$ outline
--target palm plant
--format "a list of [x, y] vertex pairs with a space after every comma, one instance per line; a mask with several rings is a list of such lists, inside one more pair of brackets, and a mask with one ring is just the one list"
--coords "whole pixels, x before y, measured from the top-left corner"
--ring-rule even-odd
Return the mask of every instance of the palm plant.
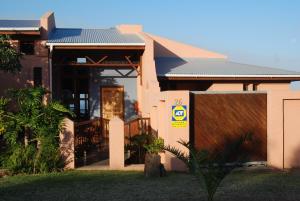
[[227, 175], [230, 174], [233, 169], [240, 166], [242, 162], [246, 159], [245, 155], [235, 158], [234, 163], [226, 164], [233, 159], [233, 156], [240, 152], [240, 150], [244, 142], [251, 139], [251, 134], [245, 134], [247, 135], [242, 135], [237, 139], [230, 142], [228, 141], [223, 151], [219, 153], [211, 153], [205, 150], [196, 150], [191, 143], [181, 140], [177, 142], [189, 150], [189, 153], [186, 153], [179, 149], [171, 146], [166, 146], [164, 149], [172, 154], [185, 163], [190, 173], [196, 176], [200, 180], [198, 181], [204, 182], [206, 189], [208, 197], [208, 201], [213, 201], [214, 196], [220, 184]]

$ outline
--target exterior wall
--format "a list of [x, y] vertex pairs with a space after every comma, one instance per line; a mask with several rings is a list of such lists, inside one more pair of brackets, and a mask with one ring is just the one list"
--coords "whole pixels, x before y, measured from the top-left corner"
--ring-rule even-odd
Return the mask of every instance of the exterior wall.
[[209, 87], [208, 91], [243, 91], [243, 83], [213, 83], [212, 86]]
[[[300, 92], [282, 91], [273, 91], [268, 93], [268, 117], [267, 115], [268, 123], [268, 130], [267, 143], [268, 165], [277, 168], [288, 168], [296, 165], [289, 163], [290, 164], [284, 163], [284, 158], [295, 158], [300, 155], [296, 150], [292, 151], [288, 149], [283, 149], [291, 146], [298, 147], [298, 152], [300, 147], [299, 132], [297, 134], [298, 128], [295, 132], [295, 125], [299, 125], [299, 121], [300, 117], [299, 113], [293, 113], [287, 117], [289, 118], [284, 120], [284, 112], [288, 112], [292, 110], [299, 111], [299, 104], [293, 105], [288, 105], [286, 111], [284, 111], [284, 105], [285, 99], [300, 99]], [[297, 166], [300, 167], [300, 163], [298, 160]], [[286, 120], [290, 123], [285, 124]], [[292, 131], [294, 133], [286, 133]], [[283, 139], [287, 137], [291, 139]], [[293, 144], [297, 142], [297, 146]], [[284, 143], [289, 142], [286, 144]]]
[[134, 104], [137, 99], [137, 85], [136, 87], [137, 79], [135, 78], [101, 78], [101, 75], [105, 74], [105, 72], [101, 72], [101, 69], [91, 69], [90, 76], [91, 76], [90, 81], [89, 87], [90, 89], [90, 116], [91, 118], [100, 117], [101, 106], [100, 101], [101, 96], [100, 93], [100, 87], [103, 86], [117, 86], [119, 85], [124, 87], [125, 97], [124, 105], [125, 109], [125, 121], [136, 115], [134, 108]]
[[46, 13], [42, 16], [40, 20], [41, 30], [42, 39], [47, 40], [48, 36], [49, 33], [54, 29], [56, 25], [55, 24], [55, 20], [54, 13], [52, 12], [48, 12]]
[[277, 91], [288, 90], [286, 91], [290, 90], [290, 83], [261, 83], [257, 85], [257, 90], [260, 91]]
[[138, 76], [136, 84], [137, 84], [137, 96], [139, 107], [139, 111], [141, 116], [145, 117], [149, 117], [152, 106], [158, 103], [159, 91], [160, 93], [159, 83], [156, 74], [155, 64], [154, 57], [154, 44], [153, 39], [146, 34], [147, 33], [142, 32], [142, 27], [138, 25], [121, 25], [116, 27], [120, 32], [125, 33], [133, 33], [137, 34], [142, 37], [145, 43], [145, 49], [143, 54], [141, 58], [141, 76]]
[[147, 35], [151, 37], [154, 41], [154, 48], [155, 53], [154, 56], [157, 57], [180, 57], [195, 58], [193, 57], [200, 58], [223, 58], [221, 59], [227, 58], [226, 56], [218, 53], [216, 53], [199, 48], [189, 45], [175, 41], [165, 38], [147, 33]]
[[[49, 87], [48, 66], [48, 59], [47, 55], [43, 55], [43, 57], [40, 53], [41, 56], [34, 55], [30, 55], [22, 56], [24, 57], [20, 60], [21, 62], [22, 67], [21, 71], [15, 74], [14, 75], [10, 73], [0, 72], [0, 77], [1, 81], [0, 88], [0, 96], [1, 96], [5, 95], [5, 91], [8, 89], [13, 88], [21, 88], [31, 86], [33, 86], [33, 68], [36, 67], [42, 67], [42, 72], [43, 78], [42, 82], [44, 87], [48, 88]], [[39, 44], [39, 41], [35, 42]]]
[[[160, 100], [157, 106], [153, 107], [151, 117], [151, 123], [156, 122], [153, 124], [151, 124], [153, 130], [158, 130], [158, 136], [164, 139], [165, 145], [168, 145], [182, 149], [188, 153], [188, 152], [184, 147], [180, 145], [177, 141], [182, 140], [189, 142], [189, 116], [188, 118], [186, 127], [180, 128], [176, 128], [171, 126], [172, 120], [172, 107], [177, 101], [181, 101], [183, 105], [187, 105], [187, 114], [189, 114], [189, 91], [167, 91], [165, 92], [161, 92]], [[167, 170], [183, 171], [187, 169], [182, 162], [172, 155], [167, 152], [162, 154], [161, 153], [162, 162]]]
[[[229, 81], [228, 83], [224, 82], [225, 83], [214, 83], [209, 87], [208, 91], [243, 91], [243, 83], [232, 83]], [[273, 82], [275, 83], [258, 83], [257, 86], [257, 91], [289, 91], [290, 89], [290, 83], [279, 83]], [[248, 91], [252, 91], [253, 86], [254, 85], [250, 83], [248, 86]]]
[[[35, 41], [35, 55], [24, 55], [20, 60], [22, 67], [21, 71], [13, 75], [10, 73], [0, 72], [0, 77], [1, 81], [0, 88], [0, 96], [5, 95], [5, 91], [10, 88], [21, 88], [31, 86], [33, 86], [33, 67], [42, 67], [42, 83], [45, 88], [49, 89], [49, 78], [48, 55], [48, 48], [45, 46], [48, 34], [48, 32], [52, 30], [55, 27], [54, 14], [49, 12], [44, 15], [40, 20], [41, 28], [41, 37]], [[16, 40], [11, 41], [14, 48], [16, 48], [19, 52], [19, 42]]]
[[283, 141], [284, 145], [284, 168], [299, 168], [300, 166], [300, 134], [299, 130], [300, 110], [300, 99], [296, 100], [284, 100], [283, 105], [284, 103], [284, 137]]

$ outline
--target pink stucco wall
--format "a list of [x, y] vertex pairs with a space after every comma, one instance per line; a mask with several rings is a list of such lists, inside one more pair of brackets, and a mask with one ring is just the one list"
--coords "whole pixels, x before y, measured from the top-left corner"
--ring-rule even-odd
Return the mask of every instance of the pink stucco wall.
[[[49, 30], [50, 31], [55, 27], [54, 14], [49, 12], [42, 16], [40, 20], [41, 28], [41, 37], [35, 41], [35, 55], [24, 55], [20, 60], [22, 67], [21, 71], [15, 74], [0, 72], [1, 83], [0, 86], [0, 96], [4, 95], [6, 90], [10, 88], [21, 88], [33, 85], [33, 71], [34, 67], [42, 67], [42, 74], [43, 78], [42, 83], [44, 87], [49, 89], [49, 77], [48, 54], [48, 49], [45, 44]], [[12, 41], [14, 47], [19, 51], [19, 41]]]
[[257, 90], [260, 91], [277, 91], [288, 90], [286, 91], [290, 90], [290, 83], [261, 83], [257, 85]]
[[109, 166], [111, 170], [123, 170], [125, 161], [124, 156], [124, 121], [122, 121], [119, 117], [115, 117], [109, 121]]
[[[184, 152], [189, 153], [184, 147], [180, 145], [177, 141], [181, 140], [181, 139], [187, 142], [189, 141], [189, 115], [188, 117], [186, 126], [181, 128], [177, 128], [172, 126], [172, 106], [176, 105], [176, 101], [180, 101], [182, 105], [187, 105], [187, 114], [189, 114], [189, 91], [167, 91], [161, 93], [160, 100], [159, 105], [158, 103], [158, 108], [155, 119], [157, 119], [158, 125], [157, 124], [158, 130], [158, 136], [164, 139], [165, 145], [170, 145], [170, 146], [182, 149]], [[172, 170], [181, 171], [186, 170], [186, 166], [179, 160], [168, 152], [163, 153], [165, 154], [161, 154], [162, 162], [167, 170]]]
[[243, 84], [241, 83], [213, 83], [208, 90], [209, 91], [243, 91]]
[[267, 121], [268, 125], [267, 140], [267, 155], [268, 165], [273, 167], [280, 168], [288, 168], [297, 166], [300, 167], [299, 157], [300, 141], [300, 136], [298, 127], [299, 125], [300, 114], [299, 107], [300, 105], [298, 101], [294, 102], [289, 102], [291, 101], [287, 99], [300, 99], [300, 92], [284, 91], [269, 91], [268, 94], [268, 106]]
[[74, 122], [71, 120], [67, 118], [63, 120], [63, 128], [59, 136], [60, 136], [60, 148], [62, 159], [64, 160], [66, 169], [74, 169], [75, 167], [75, 158], [74, 137]]
[[146, 33], [148, 36], [152, 38], [155, 43], [155, 57], [173, 57], [200, 58], [227, 58], [226, 56], [221, 54], [210, 51], [193, 46], [182, 43], [162, 37], [147, 33]]

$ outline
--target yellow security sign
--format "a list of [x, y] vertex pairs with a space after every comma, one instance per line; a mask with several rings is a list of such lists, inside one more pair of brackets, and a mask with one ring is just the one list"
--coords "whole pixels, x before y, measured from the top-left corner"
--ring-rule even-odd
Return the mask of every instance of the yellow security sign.
[[172, 127], [181, 128], [186, 127], [187, 123], [187, 106], [185, 105], [176, 105], [172, 106]]

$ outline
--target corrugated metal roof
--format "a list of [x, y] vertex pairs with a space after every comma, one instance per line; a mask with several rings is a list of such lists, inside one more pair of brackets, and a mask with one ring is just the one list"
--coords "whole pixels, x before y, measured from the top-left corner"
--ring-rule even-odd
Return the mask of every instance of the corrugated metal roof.
[[56, 28], [50, 35], [47, 43], [58, 44], [88, 44], [86, 45], [93, 44], [100, 44], [107, 45], [111, 44], [120, 45], [124, 45], [128, 44], [133, 45], [144, 45], [144, 41], [136, 34], [124, 34], [120, 33], [117, 29], [113, 28], [107, 29], [83, 29], [77, 28], [79, 29], [69, 28]]
[[3, 30], [23, 30], [21, 29], [27, 30], [31, 30], [29, 29], [35, 30], [40, 28], [40, 21], [38, 20], [0, 20], [0, 29]]
[[288, 76], [300, 76], [300, 72], [297, 72], [280, 69], [267, 67], [263, 67], [254, 65], [243, 64], [230, 61], [223, 59], [212, 59], [190, 58], [157, 58], [155, 59], [157, 75], [161, 77], [235, 77], [233, 76], [241, 77], [245, 76], [246, 77], [275, 76], [281, 77]]

